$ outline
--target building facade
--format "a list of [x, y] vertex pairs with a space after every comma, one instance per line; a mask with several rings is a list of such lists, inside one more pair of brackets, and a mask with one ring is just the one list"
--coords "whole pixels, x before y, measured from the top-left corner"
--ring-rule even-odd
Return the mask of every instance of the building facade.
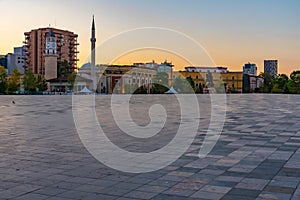
[[236, 92], [240, 93], [242, 92], [243, 84], [243, 72], [232, 72], [228, 71], [226, 67], [186, 67], [184, 71], [174, 72], [173, 75], [173, 80], [178, 77], [183, 78], [185, 78], [189, 77], [193, 79], [195, 85], [195, 89], [200, 87], [204, 88], [208, 87], [208, 79], [207, 74], [211, 74], [213, 80], [212, 81], [214, 85], [214, 87], [224, 87], [227, 93], [228, 92]]
[[7, 68], [7, 55], [0, 55], [0, 66], [2, 66], [6, 68]]
[[264, 73], [268, 73], [269, 74], [275, 79], [277, 77], [278, 71], [278, 60], [265, 60], [264, 63]]
[[227, 73], [227, 68], [225, 67], [200, 67], [188, 66], [190, 67], [185, 67], [185, 71], [190, 72], [205, 73], [209, 73], [207, 72], [214, 73]]
[[56, 47], [57, 55], [57, 61], [60, 62], [67, 61], [71, 69], [75, 71], [77, 68], [77, 60], [78, 62], [77, 55], [78, 51], [77, 50], [77, 46], [79, 45], [77, 41], [78, 35], [70, 31], [47, 27], [48, 28], [41, 28], [33, 30], [24, 33], [25, 37], [26, 54], [25, 55], [25, 69], [30, 70], [35, 74], [45, 75], [45, 69], [46, 65], [45, 56], [46, 51], [47, 35], [50, 31], [52, 29], [54, 37]]
[[[122, 94], [127, 93], [131, 93], [125, 88], [135, 88], [144, 87], [150, 91], [152, 80], [156, 74], [156, 69], [144, 67], [133, 65], [96, 65], [95, 70], [97, 87], [97, 92], [101, 93], [105, 93], [109, 94], [114, 93]], [[91, 74], [92, 64], [88, 63], [82, 66], [78, 71], [78, 75], [86, 79], [91, 79]]]
[[165, 61], [163, 62], [162, 63], [157, 65], [157, 69], [156, 67], [157, 72], [161, 72], [172, 73], [172, 72], [174, 65], [173, 66], [172, 62]]
[[6, 62], [6, 64], [8, 75], [11, 75], [13, 71], [13, 69], [17, 69], [21, 74], [24, 74], [25, 58], [25, 46], [21, 46], [23, 47], [15, 47], [14, 49], [14, 53], [10, 53], [5, 56]]
[[256, 76], [257, 74], [257, 68], [256, 64], [254, 64], [248, 63], [244, 65], [243, 68], [243, 73], [246, 74], [252, 75]]
[[243, 74], [243, 93], [257, 92], [260, 87], [263, 86], [264, 82], [264, 81], [263, 77], [253, 75], [249, 74]]
[[156, 70], [151, 68], [141, 67], [137, 67], [133, 65], [109, 65], [105, 70], [102, 77], [99, 81], [98, 87], [98, 91], [105, 93], [116, 93], [121, 94], [134, 92], [137, 88], [144, 87], [150, 93], [151, 86], [152, 80], [156, 74]]

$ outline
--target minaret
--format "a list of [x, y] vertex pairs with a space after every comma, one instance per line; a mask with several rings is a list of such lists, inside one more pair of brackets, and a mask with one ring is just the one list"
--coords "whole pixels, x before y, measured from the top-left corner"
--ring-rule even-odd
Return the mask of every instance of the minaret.
[[95, 33], [95, 29], [94, 14], [93, 17], [92, 23], [91, 36], [91, 40], [90, 38], [91, 44], [91, 77], [93, 81], [93, 88], [92, 88], [95, 92], [96, 88], [96, 83], [95, 68], [96, 64], [95, 57], [95, 50], [96, 40]]

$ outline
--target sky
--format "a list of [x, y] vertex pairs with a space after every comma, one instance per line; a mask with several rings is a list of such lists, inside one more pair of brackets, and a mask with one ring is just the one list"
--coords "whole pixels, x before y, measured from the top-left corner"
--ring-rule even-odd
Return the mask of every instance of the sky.
[[[200, 59], [195, 59], [192, 63], [185, 60], [191, 54], [198, 55], [192, 50], [180, 38], [170, 37], [170, 41], [163, 30], [162, 37], [159, 32], [155, 35], [143, 33], [144, 40], [164, 43], [167, 39], [173, 49], [163, 49], [170, 52], [159, 53], [155, 48], [152, 52], [148, 48], [132, 51], [130, 45], [139, 42], [138, 46], [144, 44], [140, 40], [136, 40], [133, 34], [118, 40], [121, 43], [107, 42], [130, 30], [146, 27], [159, 27], [165, 30], [173, 30], [178, 33], [178, 37], [185, 37], [198, 44], [203, 48], [201, 53], [206, 52], [208, 57], [218, 66], [227, 66], [230, 71], [241, 71], [244, 64], [249, 62], [258, 64], [258, 71], [263, 72], [263, 59], [279, 59], [279, 73], [289, 74], [294, 70], [300, 70], [300, 0], [294, 0], [173, 0], [57, 0], [46, 1], [28, 0], [0, 0], [1, 13], [0, 54], [6, 54], [13, 51], [13, 47], [21, 46], [24, 39], [24, 33], [33, 29], [50, 26], [76, 32], [79, 36], [79, 66], [88, 61], [90, 53], [90, 33], [92, 16], [94, 13], [96, 24], [97, 46], [101, 47], [103, 43], [112, 44], [111, 48], [128, 47], [129, 51], [124, 54], [115, 56], [113, 61], [109, 61], [99, 56], [97, 63], [113, 62], [119, 64], [131, 64], [131, 62], [144, 62], [153, 60], [160, 62], [167, 60], [172, 61], [176, 69], [183, 69], [187, 64], [203, 65]], [[174, 50], [183, 48], [185, 44], [185, 55], [175, 55]], [[101, 52], [106, 50], [98, 50]]]

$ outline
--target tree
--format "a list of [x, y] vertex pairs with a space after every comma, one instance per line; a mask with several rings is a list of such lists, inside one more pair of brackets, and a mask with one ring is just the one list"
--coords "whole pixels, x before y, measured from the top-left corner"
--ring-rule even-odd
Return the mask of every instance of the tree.
[[29, 70], [25, 72], [23, 83], [24, 85], [24, 90], [27, 92], [32, 92], [36, 91], [36, 80], [34, 74], [33, 75], [32, 71]]
[[214, 87], [213, 78], [212, 74], [209, 70], [206, 75], [206, 80], [208, 88], [210, 88]]
[[169, 75], [165, 72], [158, 72], [154, 77], [153, 81], [155, 84], [159, 84], [163, 86], [168, 87], [169, 85]]
[[230, 89], [230, 93], [238, 93], [238, 90], [236, 88], [232, 87]]
[[134, 94], [137, 89], [138, 89], [138, 85], [136, 84], [125, 84], [124, 86], [125, 94]]
[[226, 93], [225, 88], [226, 88], [226, 84], [221, 80], [217, 81], [216, 80], [215, 88], [217, 93]]
[[64, 77], [68, 77], [69, 74], [72, 74], [72, 71], [69, 64], [67, 60], [62, 61], [64, 62], [58, 62], [58, 77], [60, 78]]
[[295, 82], [299, 83], [300, 81], [300, 71], [293, 71], [290, 75], [290, 79]]
[[287, 86], [288, 88], [289, 93], [294, 94], [300, 94], [300, 83], [298, 83], [290, 79], [288, 82]]
[[36, 87], [38, 90], [39, 91], [46, 91], [48, 89], [48, 85], [44, 76], [40, 75], [38, 75], [36, 76], [36, 80], [35, 84], [36, 82]]
[[290, 76], [290, 80], [288, 81], [287, 86], [289, 93], [296, 94], [300, 94], [300, 71], [296, 71], [292, 72]]
[[198, 94], [203, 94], [203, 89], [202, 84], [198, 84], [200, 85], [197, 87], [195, 87], [195, 93]]
[[21, 75], [19, 71], [17, 70], [19, 69], [14, 68], [11, 76], [8, 82], [7, 89], [7, 93], [10, 94], [14, 93], [20, 90], [20, 79]]
[[184, 92], [185, 88], [185, 80], [180, 77], [176, 77], [174, 80], [172, 85], [175, 90], [180, 93], [183, 92]]
[[151, 92], [153, 94], [163, 94], [169, 90], [169, 88], [161, 84], [154, 83], [153, 85], [152, 83]]
[[147, 94], [147, 89], [145, 85], [142, 85], [142, 86], [136, 89], [133, 93], [134, 94]]
[[186, 78], [186, 81], [189, 83], [191, 88], [194, 89], [195, 87], [195, 83], [191, 76], [190, 76]]
[[287, 75], [283, 74], [279, 74], [273, 82], [272, 93], [288, 93], [288, 87], [287, 87], [289, 79]]
[[266, 93], [270, 93], [272, 89], [272, 83], [273, 79], [272, 75], [271, 75], [267, 73], [261, 73], [260, 76], [264, 78], [264, 83], [262, 87], [260, 88], [260, 92]]
[[68, 74], [68, 82], [70, 85], [70, 89], [73, 90], [74, 85], [76, 77], [76, 74]]
[[0, 66], [0, 94], [5, 94], [7, 89], [7, 73], [5, 68], [6, 67]]
[[193, 79], [191, 79], [193, 78], [189, 76], [188, 78], [187, 76], [184, 86], [184, 91], [182, 92], [187, 93], [195, 93], [195, 83]]
[[192, 78], [190, 77], [188, 77], [184, 79], [180, 77], [176, 77], [173, 82], [173, 85], [172, 85], [175, 90], [180, 93], [194, 93], [195, 91], [195, 84]]

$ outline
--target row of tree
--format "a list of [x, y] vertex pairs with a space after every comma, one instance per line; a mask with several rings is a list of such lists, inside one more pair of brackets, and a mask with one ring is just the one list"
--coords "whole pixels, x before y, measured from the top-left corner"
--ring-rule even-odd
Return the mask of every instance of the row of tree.
[[[169, 82], [169, 75], [165, 72], [158, 72], [154, 77], [152, 81], [153, 82], [150, 86], [145, 85], [141, 87], [138, 87], [138, 84], [126, 84], [124, 90], [125, 88], [125, 93], [130, 94], [145, 94], [149, 93], [154, 94], [162, 94], [169, 90], [170, 87]], [[210, 87], [214, 87], [214, 85], [216, 85], [217, 91], [218, 92], [224, 92], [224, 84], [222, 83], [219, 84], [214, 84], [212, 79], [212, 75], [208, 73], [207, 79], [207, 83], [203, 85], [200, 84], [196, 86], [194, 80], [190, 77], [185, 78], [177, 77], [174, 79], [171, 86], [178, 92], [181, 93], [187, 93], [185, 94], [194, 93], [203, 93], [206, 88]]]
[[[300, 71], [295, 71], [290, 74], [289, 78], [286, 74], [280, 74], [274, 79], [270, 74], [266, 73], [261, 73], [260, 75], [264, 80], [264, 84], [259, 88], [257, 88], [256, 92], [265, 93], [271, 93], [294, 94], [300, 94]], [[226, 91], [226, 85], [221, 81], [213, 81], [212, 73], [206, 73], [206, 82], [202, 85], [200, 84], [196, 86], [194, 80], [190, 77], [183, 79], [179, 77], [175, 78], [171, 86], [180, 93], [202, 93], [209, 88], [214, 88], [215, 92], [220, 93], [229, 92], [234, 93], [236, 92], [235, 88], [229, 88], [229, 91]], [[150, 93], [157, 94], [161, 94], [167, 91], [170, 86], [168, 74], [164, 72], [160, 72], [153, 78], [153, 83], [150, 88]], [[131, 93], [144, 94], [149, 92], [149, 88], [145, 86], [138, 88], [137, 84], [133, 85], [129, 85], [125, 86], [125, 93]]]
[[31, 71], [27, 70], [22, 78], [22, 76], [19, 71], [15, 68], [13, 69], [12, 74], [12, 75], [8, 77], [6, 70], [3, 66], [0, 66], [0, 94], [15, 94], [20, 93], [22, 87], [24, 90], [25, 94], [37, 92], [37, 91], [42, 92], [47, 90], [48, 86], [45, 78], [41, 75], [34, 75]]
[[266, 93], [276, 93], [295, 94], [300, 94], [300, 71], [295, 71], [290, 74], [290, 77], [289, 77], [285, 74], [279, 74], [275, 79], [269, 74], [265, 73], [261, 73], [260, 76], [264, 78], [264, 82], [263, 86], [259, 88], [259, 92]]

